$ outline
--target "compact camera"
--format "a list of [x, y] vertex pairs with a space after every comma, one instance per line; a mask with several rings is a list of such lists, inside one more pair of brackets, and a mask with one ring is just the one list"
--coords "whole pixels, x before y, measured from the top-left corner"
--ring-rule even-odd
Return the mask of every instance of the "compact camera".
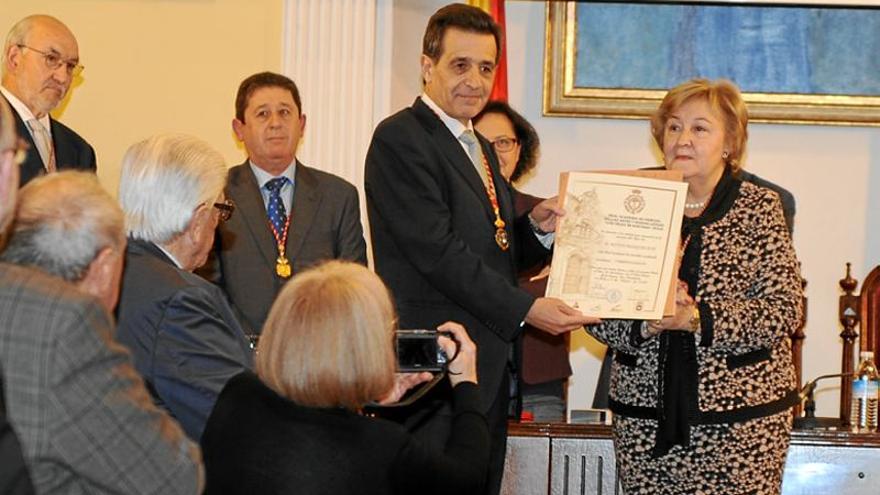
[[[406, 329], [396, 331], [396, 345], [398, 368], [398, 372], [420, 372], [424, 371], [435, 372], [443, 371], [450, 360], [438, 342], [438, 336], [443, 335], [448, 335], [448, 333], [430, 329]], [[458, 342], [453, 339], [457, 346]]]

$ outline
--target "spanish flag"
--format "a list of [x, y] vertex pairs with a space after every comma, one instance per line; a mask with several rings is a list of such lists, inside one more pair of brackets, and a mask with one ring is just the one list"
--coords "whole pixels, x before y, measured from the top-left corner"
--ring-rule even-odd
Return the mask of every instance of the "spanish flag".
[[505, 4], [505, 0], [466, 0], [469, 5], [480, 8], [490, 14], [499, 26], [502, 34], [501, 57], [499, 58], [493, 90], [490, 96], [490, 101], [499, 100], [507, 102], [508, 98], [507, 76], [506, 41]]

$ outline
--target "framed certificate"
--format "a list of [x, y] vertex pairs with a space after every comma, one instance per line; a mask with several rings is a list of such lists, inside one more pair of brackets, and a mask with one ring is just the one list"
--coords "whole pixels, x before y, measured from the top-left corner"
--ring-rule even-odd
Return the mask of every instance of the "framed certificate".
[[646, 319], [659, 319], [674, 312], [674, 285], [677, 278], [675, 271], [679, 258], [679, 240], [685, 200], [688, 186], [677, 171], [654, 170], [620, 173], [574, 172], [562, 173], [560, 183], [560, 202], [566, 212], [557, 227], [553, 257], [546, 295], [559, 298], [586, 314], [603, 318]]

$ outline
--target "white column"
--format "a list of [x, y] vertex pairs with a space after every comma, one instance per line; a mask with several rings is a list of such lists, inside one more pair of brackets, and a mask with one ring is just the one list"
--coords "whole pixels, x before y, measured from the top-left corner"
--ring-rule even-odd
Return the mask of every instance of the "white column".
[[296, 82], [301, 94], [303, 110], [307, 117], [305, 134], [297, 155], [304, 164], [344, 177], [359, 189], [362, 208], [362, 220], [369, 245], [369, 233], [364, 206], [363, 177], [364, 160], [378, 115], [388, 115], [388, 86], [390, 78], [390, 20], [392, 0], [285, 0], [283, 72]]
[[374, 63], [376, 24], [376, 0], [287, 0], [285, 6], [286, 22], [284, 30], [285, 44], [283, 71], [296, 82], [301, 94], [303, 110], [307, 117], [305, 134], [297, 156], [307, 165], [339, 175], [361, 188], [363, 180], [363, 164], [373, 127]]

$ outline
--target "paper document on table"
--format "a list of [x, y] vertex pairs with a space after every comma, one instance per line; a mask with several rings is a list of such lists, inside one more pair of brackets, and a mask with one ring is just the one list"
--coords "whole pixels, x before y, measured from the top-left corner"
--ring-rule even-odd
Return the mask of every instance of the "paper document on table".
[[648, 171], [566, 172], [560, 177], [560, 204], [566, 212], [557, 225], [553, 257], [546, 295], [559, 298], [589, 315], [604, 318], [643, 319], [658, 319], [674, 311], [674, 291], [679, 253], [679, 239], [687, 187], [678, 171], [652, 170]]

